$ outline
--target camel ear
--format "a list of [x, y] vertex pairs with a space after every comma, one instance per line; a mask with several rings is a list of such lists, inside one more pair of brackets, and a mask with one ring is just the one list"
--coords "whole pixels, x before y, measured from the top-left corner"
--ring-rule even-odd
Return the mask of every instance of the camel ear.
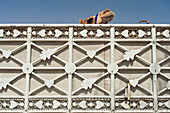
[[84, 22], [81, 18], [80, 20], [80, 24], [84, 24]]

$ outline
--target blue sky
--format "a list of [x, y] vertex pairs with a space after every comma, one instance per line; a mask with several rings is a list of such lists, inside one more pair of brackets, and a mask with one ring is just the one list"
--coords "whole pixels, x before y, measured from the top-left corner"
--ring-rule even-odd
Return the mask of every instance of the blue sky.
[[135, 24], [139, 21], [143, 19], [150, 21], [150, 23], [155, 24], [170, 24], [170, 0], [0, 0], [0, 22], [1, 24], [10, 23], [34, 23], [53, 24], [51, 23], [58, 24], [77, 24], [79, 23], [79, 19], [82, 18], [83, 20], [87, 17], [95, 15], [99, 12], [105, 9], [111, 9], [116, 14], [114, 20], [109, 24]]

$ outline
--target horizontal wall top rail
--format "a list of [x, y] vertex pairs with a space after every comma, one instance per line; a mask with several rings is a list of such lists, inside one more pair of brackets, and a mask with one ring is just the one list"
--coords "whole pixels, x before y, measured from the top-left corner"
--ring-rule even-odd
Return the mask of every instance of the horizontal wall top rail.
[[152, 26], [159, 27], [170, 27], [170, 24], [0, 24], [0, 26], [12, 27], [15, 26], [25, 27], [38, 26], [43, 26], [41, 27], [49, 26], [53, 27], [55, 26], [60, 27], [58, 26], [64, 27], [62, 26], [69, 27], [75, 27], [73, 26], [78, 27], [88, 27], [92, 26], [96, 27], [94, 26], [98, 27], [96, 26], [107, 27], [154, 27]]

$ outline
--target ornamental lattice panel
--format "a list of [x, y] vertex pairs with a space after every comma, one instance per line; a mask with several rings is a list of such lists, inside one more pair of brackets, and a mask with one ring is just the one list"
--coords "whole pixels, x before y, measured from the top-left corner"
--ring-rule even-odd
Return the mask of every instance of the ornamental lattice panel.
[[106, 25], [0, 25], [0, 112], [18, 112], [22, 113], [43, 112], [65, 112], [69, 113], [74, 112], [109, 112], [113, 113], [120, 112], [150, 112], [154, 113], [161, 112], [170, 112], [170, 25], [116, 25], [108, 24]]

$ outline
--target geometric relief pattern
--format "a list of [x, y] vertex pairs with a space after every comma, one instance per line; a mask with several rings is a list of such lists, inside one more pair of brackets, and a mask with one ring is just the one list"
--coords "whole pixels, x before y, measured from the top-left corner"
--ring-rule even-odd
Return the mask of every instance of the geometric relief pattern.
[[93, 99], [87, 98], [83, 99], [83, 100], [79, 98], [80, 99], [76, 98], [78, 99], [73, 99], [73, 104], [72, 102], [73, 110], [74, 111], [78, 112], [80, 111], [91, 110], [102, 111], [100, 110], [106, 111], [110, 110], [110, 99], [105, 98], [107, 99]]
[[141, 99], [143, 100], [137, 99], [132, 99], [129, 101], [127, 101], [123, 99], [117, 99], [115, 105], [116, 106], [116, 110], [120, 111], [121, 110], [126, 110], [130, 109], [137, 110], [142, 110], [140, 111], [145, 110], [153, 110], [153, 100], [151, 99]]
[[8, 109], [13, 109], [14, 111], [18, 111], [19, 112], [23, 110], [24, 108], [24, 100], [22, 99], [11, 99], [13, 100], [9, 99], [0, 99], [1, 101], [1, 111], [6, 111]]
[[59, 99], [59, 97], [56, 101], [56, 99], [52, 99], [48, 98], [49, 99], [30, 99], [29, 104], [29, 110], [32, 111], [41, 109], [44, 110], [42, 109], [53, 110], [59, 110], [57, 111], [62, 110], [66, 110], [67, 108], [67, 100], [65, 99]]
[[23, 26], [13, 25], [12, 27], [8, 26], [0, 26], [0, 112], [84, 112], [126, 112], [124, 111], [133, 112], [154, 112], [170, 111], [170, 94], [169, 96], [170, 87], [170, 26], [152, 25], [136, 25], [89, 25], [84, 26], [78, 25], [51, 25]]

